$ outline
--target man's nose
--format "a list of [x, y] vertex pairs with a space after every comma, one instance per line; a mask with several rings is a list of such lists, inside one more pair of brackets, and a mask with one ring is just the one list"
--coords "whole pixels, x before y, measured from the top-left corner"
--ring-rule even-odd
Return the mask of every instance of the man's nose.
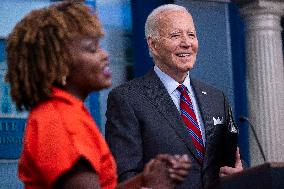
[[181, 45], [183, 47], [184, 47], [188, 48], [192, 46], [192, 38], [191, 38], [187, 35], [183, 35], [181, 42], [180, 46]]

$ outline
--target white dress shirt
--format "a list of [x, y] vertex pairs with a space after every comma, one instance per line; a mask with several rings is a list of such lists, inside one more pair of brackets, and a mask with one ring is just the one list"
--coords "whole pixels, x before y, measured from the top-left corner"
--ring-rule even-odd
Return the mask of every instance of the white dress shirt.
[[[160, 70], [157, 66], [154, 66], [154, 70], [164, 85], [166, 89], [171, 97], [179, 112], [180, 112], [180, 94], [177, 88], [180, 84], [168, 75]], [[205, 145], [206, 140], [205, 137], [205, 130], [201, 115], [194, 93], [194, 92], [190, 84], [190, 78], [188, 73], [183, 83], [182, 84], [186, 86], [190, 94], [189, 94], [191, 99], [194, 111], [196, 115], [199, 126], [201, 130], [202, 137], [204, 145]]]

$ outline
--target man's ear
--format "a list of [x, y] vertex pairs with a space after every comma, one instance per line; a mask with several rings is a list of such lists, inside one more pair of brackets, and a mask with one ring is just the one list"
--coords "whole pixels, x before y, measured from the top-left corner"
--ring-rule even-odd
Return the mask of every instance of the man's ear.
[[156, 40], [151, 37], [147, 37], [147, 42], [150, 52], [155, 55], [157, 54], [157, 40]]

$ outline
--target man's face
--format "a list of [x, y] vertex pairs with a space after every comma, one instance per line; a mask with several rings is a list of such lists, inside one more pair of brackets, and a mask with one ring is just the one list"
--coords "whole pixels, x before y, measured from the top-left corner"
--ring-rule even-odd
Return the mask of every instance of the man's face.
[[188, 71], [192, 69], [196, 60], [196, 57], [198, 49], [198, 42], [194, 25], [191, 15], [185, 11], [165, 11], [159, 15], [159, 32], [160, 36], [156, 39], [148, 38], [148, 43], [153, 55], [156, 64], [161, 70], [169, 75], [178, 82], [182, 82], [186, 76]]

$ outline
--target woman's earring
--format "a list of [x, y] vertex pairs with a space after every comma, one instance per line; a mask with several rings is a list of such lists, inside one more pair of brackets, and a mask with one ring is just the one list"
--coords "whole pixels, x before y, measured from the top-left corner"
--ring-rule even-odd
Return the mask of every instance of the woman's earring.
[[62, 79], [62, 85], [65, 86], [66, 84], [66, 76], [63, 76]]

